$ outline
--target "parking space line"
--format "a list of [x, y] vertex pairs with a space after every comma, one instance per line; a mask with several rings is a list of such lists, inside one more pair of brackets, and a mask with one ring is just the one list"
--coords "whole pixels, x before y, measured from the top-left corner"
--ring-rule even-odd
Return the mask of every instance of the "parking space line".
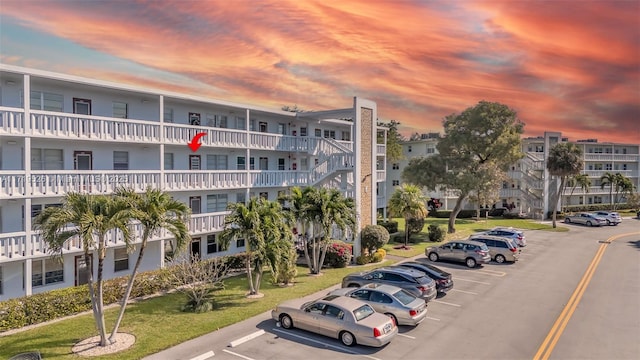
[[400, 333], [398, 333], [397, 336], [400, 336], [408, 338], [413, 339], [415, 340], [416, 338], [412, 336], [407, 335]]
[[436, 321], [440, 321], [440, 319], [431, 317], [426, 317], [426, 319], [428, 319]]
[[480, 273], [484, 273], [483, 274], [491, 276], [502, 277], [506, 275], [506, 273], [501, 271], [490, 270], [486, 269], [482, 269], [477, 271]]
[[239, 354], [226, 349], [223, 349], [222, 351], [227, 353], [241, 358], [247, 360], [255, 360], [255, 359]]
[[450, 306], [461, 307], [461, 305], [447, 302], [442, 301], [438, 300], [433, 300], [431, 301], [436, 303], [448, 305]]
[[209, 351], [205, 353], [190, 359], [191, 360], [205, 360], [210, 358], [214, 356], [216, 354], [212, 351]]
[[249, 341], [262, 335], [265, 334], [265, 330], [259, 330], [255, 332], [240, 338], [236, 340], [231, 341], [228, 346], [233, 348], [245, 342]]
[[451, 289], [451, 291], [454, 291], [463, 293], [473, 295], [478, 295], [478, 293], [474, 292], [461, 290], [457, 289]]
[[382, 360], [377, 358], [364, 354], [356, 352], [346, 348], [325, 343], [325, 342], [320, 341], [310, 338], [295, 334], [294, 332], [284, 331], [273, 327], [272, 331], [282, 333], [291, 336], [306, 340], [314, 343], [319, 344], [325, 347], [332, 348], [341, 351], [356, 355], [360, 355], [369, 358], [373, 360]]
[[454, 281], [463, 281], [477, 283], [485, 285], [491, 285], [490, 283], [474, 280], [464, 278], [456, 277], [458, 276], [454, 277]]

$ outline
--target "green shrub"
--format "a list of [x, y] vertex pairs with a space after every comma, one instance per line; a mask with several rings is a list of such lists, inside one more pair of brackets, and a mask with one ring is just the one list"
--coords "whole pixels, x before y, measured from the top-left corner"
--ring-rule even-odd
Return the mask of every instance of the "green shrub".
[[434, 242], [438, 242], [443, 241], [446, 235], [446, 234], [445, 230], [441, 227], [435, 224], [431, 224], [428, 228], [428, 236], [430, 241]]
[[380, 253], [381, 254], [383, 258], [385, 258], [387, 253], [385, 249], [381, 248], [380, 248], [376, 250], [376, 253]]
[[371, 262], [377, 263], [382, 261], [384, 257], [383, 256], [381, 253], [377, 252], [375, 252], [371, 257]]
[[339, 241], [334, 241], [328, 246], [325, 257], [324, 265], [334, 268], [341, 268], [346, 267], [350, 263], [352, 256], [352, 246], [343, 242]]
[[369, 255], [364, 254], [359, 256], [356, 259], [356, 264], [360, 265], [364, 265], [370, 263], [372, 259], [371, 258]]
[[390, 237], [390, 240], [395, 243], [404, 243], [405, 237], [405, 233], [403, 232], [397, 232]]
[[388, 233], [390, 233], [390, 234], [398, 232], [398, 222], [396, 221], [380, 221], [379, 220], [378, 225], [382, 226], [387, 229]]
[[367, 249], [370, 253], [377, 249], [381, 248], [388, 243], [390, 237], [389, 233], [386, 228], [380, 225], [368, 225], [364, 227], [361, 233], [361, 244], [363, 249]]

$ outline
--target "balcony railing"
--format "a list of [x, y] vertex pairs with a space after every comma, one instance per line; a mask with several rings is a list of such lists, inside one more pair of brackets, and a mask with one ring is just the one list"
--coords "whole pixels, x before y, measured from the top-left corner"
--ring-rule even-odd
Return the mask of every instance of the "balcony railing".
[[582, 172], [590, 177], [598, 177], [598, 178], [608, 173], [614, 174], [619, 173], [623, 175], [623, 176], [630, 177], [637, 176], [638, 172], [636, 169], [636, 171], [632, 170], [586, 170]]
[[[31, 234], [30, 247], [30, 251], [27, 252], [26, 232], [15, 232], [13, 233], [4, 233], [0, 234], [0, 261], [10, 259], [30, 257], [38, 257], [49, 254], [47, 245], [40, 233], [36, 232]], [[222, 231], [224, 226], [224, 218], [228, 212], [219, 212], [215, 213], [195, 214], [191, 216], [187, 227], [191, 235], [195, 235]], [[106, 236], [107, 246], [121, 246], [125, 245], [121, 232], [109, 231]], [[75, 237], [66, 242], [63, 253], [78, 252], [83, 250], [82, 243], [79, 238]], [[134, 243], [138, 243], [142, 241], [143, 227], [138, 223], [133, 223], [131, 227]], [[153, 241], [172, 238], [172, 236], [167, 230], [162, 230], [151, 236], [149, 240]]]
[[377, 144], [376, 149], [377, 152], [376, 153], [377, 156], [386, 156], [386, 145], [384, 144]]
[[386, 180], [386, 170], [376, 170], [376, 182], [385, 182]]
[[24, 116], [24, 111], [18, 110], [14, 108], [0, 107], [0, 134], [8, 135], [15, 134], [24, 134], [25, 125]]
[[622, 161], [637, 162], [640, 155], [636, 154], [584, 154], [584, 159], [587, 161]]
[[256, 188], [259, 187], [268, 187], [291, 186], [305, 186], [309, 185], [309, 171], [252, 171], [249, 174], [249, 182], [248, 187]]
[[204, 146], [240, 148], [246, 147], [246, 143], [247, 135], [245, 131], [220, 128], [214, 128], [203, 126], [182, 125], [178, 124], [164, 123], [164, 133], [165, 143], [182, 145], [191, 142], [192, 138], [198, 133], [203, 132], [207, 134], [199, 140], [203, 147]]
[[246, 187], [247, 181], [247, 172], [235, 170], [217, 170], [213, 171], [201, 170], [191, 170], [187, 171], [181, 170], [173, 170], [169, 171], [165, 171], [165, 182], [164, 187], [173, 191], [192, 190], [215, 189], [229, 189]]

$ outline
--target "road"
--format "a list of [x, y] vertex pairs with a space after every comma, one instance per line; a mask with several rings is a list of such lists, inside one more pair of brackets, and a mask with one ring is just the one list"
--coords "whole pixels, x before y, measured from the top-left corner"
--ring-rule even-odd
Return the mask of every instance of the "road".
[[[487, 264], [481, 268], [469, 269], [459, 265], [439, 262], [435, 265], [452, 272], [455, 286], [448, 294], [429, 303], [427, 320], [415, 328], [401, 326], [399, 336], [384, 348], [345, 347], [338, 341], [296, 329], [286, 330], [278, 328], [268, 312], [145, 358], [149, 360], [170, 359], [198, 360], [239, 359], [252, 360], [275, 359], [349, 359], [358, 358], [378, 360], [453, 359], [640, 359], [638, 339], [640, 332], [640, 231], [640, 220], [626, 219], [620, 226], [590, 228], [569, 224], [570, 232], [526, 231], [528, 246], [524, 248], [520, 260], [512, 264]], [[308, 297], [312, 299], [327, 293], [323, 291]], [[608, 242], [613, 237], [636, 232]]]

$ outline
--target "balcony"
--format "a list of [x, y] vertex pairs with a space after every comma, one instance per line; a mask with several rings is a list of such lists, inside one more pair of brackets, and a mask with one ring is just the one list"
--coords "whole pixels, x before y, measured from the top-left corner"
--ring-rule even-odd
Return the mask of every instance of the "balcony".
[[386, 170], [376, 170], [376, 182], [385, 182], [386, 180]]
[[638, 172], [636, 169], [636, 171], [632, 170], [584, 170], [583, 173], [590, 177], [595, 177], [599, 178], [608, 173], [614, 174], [619, 173], [626, 177], [633, 177], [637, 176]]
[[178, 124], [164, 123], [164, 140], [166, 144], [183, 145], [189, 143], [196, 134], [202, 132], [206, 133], [206, 136], [202, 137], [200, 141], [202, 146], [217, 147], [240, 148], [246, 148], [247, 140], [247, 135], [245, 131], [200, 126], [182, 125]]
[[379, 156], [386, 156], [386, 145], [384, 144], [377, 144], [376, 149], [376, 155]]
[[218, 170], [214, 171], [200, 170], [173, 170], [169, 171], [165, 171], [165, 179], [164, 188], [170, 191], [205, 190], [229, 189], [246, 187], [247, 181], [247, 172], [243, 170]]
[[584, 154], [585, 161], [605, 161], [607, 162], [616, 161], [637, 162], [640, 156], [640, 155], [636, 154], [592, 154]]
[[[27, 253], [26, 232], [16, 232], [14, 233], [4, 233], [0, 234], [0, 262], [15, 259], [30, 257], [37, 257], [49, 255], [47, 246], [39, 233], [31, 233], [30, 252]], [[218, 213], [193, 214], [189, 220], [188, 229], [191, 235], [195, 235], [223, 231], [225, 217], [228, 212], [216, 212]], [[107, 246], [121, 246], [125, 244], [120, 232], [111, 231], [106, 235]], [[73, 253], [82, 251], [82, 245], [78, 237], [68, 241], [62, 253]], [[140, 243], [142, 239], [143, 229], [139, 222], [131, 225], [132, 233], [135, 243]], [[150, 241], [154, 241], [172, 238], [171, 234], [167, 231], [161, 231], [151, 236]]]
[[15, 108], [0, 107], [0, 134], [7, 135], [13, 135], [24, 134], [25, 125], [24, 116], [24, 112], [20, 110], [16, 110]]

